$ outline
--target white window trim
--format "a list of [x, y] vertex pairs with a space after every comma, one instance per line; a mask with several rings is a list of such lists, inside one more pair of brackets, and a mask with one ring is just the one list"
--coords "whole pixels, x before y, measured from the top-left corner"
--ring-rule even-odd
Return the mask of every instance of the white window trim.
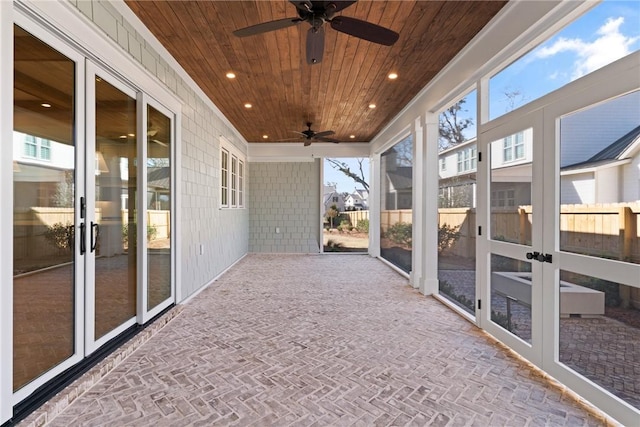
[[[509, 163], [518, 161], [522, 160], [526, 158], [525, 142], [524, 133], [525, 132], [521, 131], [503, 138], [503, 163]], [[522, 147], [522, 154], [518, 157], [518, 147]], [[510, 153], [510, 157], [508, 160], [506, 154], [508, 152]], [[507, 146], [508, 142], [510, 145]]]
[[[246, 182], [246, 156], [242, 153], [225, 138], [220, 136], [220, 161], [219, 165], [220, 169], [220, 209], [241, 209], [245, 207], [244, 201], [246, 196], [245, 188]], [[225, 172], [222, 167], [222, 159], [223, 153], [227, 153], [227, 167]], [[223, 193], [226, 188], [227, 194], [227, 203], [223, 205]], [[223, 186], [223, 173], [227, 176], [226, 187]], [[235, 172], [233, 167], [235, 161]]]

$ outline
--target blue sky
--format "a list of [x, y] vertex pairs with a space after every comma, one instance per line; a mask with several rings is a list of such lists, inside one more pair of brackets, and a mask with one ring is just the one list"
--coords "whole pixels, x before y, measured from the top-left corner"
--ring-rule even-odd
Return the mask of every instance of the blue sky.
[[[490, 117], [494, 118], [563, 86], [568, 83], [599, 68], [640, 49], [640, 0], [606, 0], [585, 13], [585, 14], [495, 76], [490, 81]], [[325, 162], [324, 173], [324, 183], [335, 182], [338, 186], [338, 191], [352, 192], [356, 186], [355, 182]], [[467, 98], [462, 117], [474, 117], [474, 125], [469, 127], [465, 133], [467, 138], [475, 137], [476, 131], [475, 121], [476, 101], [475, 90]], [[353, 170], [358, 168], [356, 159], [339, 159], [349, 163]], [[505, 93], [520, 93], [510, 99]], [[365, 172], [368, 180], [368, 160]]]
[[[337, 192], [345, 192], [352, 193], [356, 187], [362, 189], [362, 185], [358, 184], [350, 178], [345, 175], [341, 172], [335, 169], [325, 160], [324, 163], [324, 183], [326, 184], [332, 182], [337, 183]], [[359, 171], [359, 166], [356, 158], [336, 158], [338, 161], [347, 163], [353, 171]], [[369, 175], [369, 160], [367, 157], [363, 163], [363, 170], [365, 174], [365, 180], [370, 184]]]
[[[640, 0], [605, 0], [559, 32], [499, 73], [490, 79], [490, 115], [492, 119], [563, 86], [576, 79], [640, 49]], [[468, 139], [476, 135], [475, 117], [476, 105], [476, 95], [474, 90], [468, 97], [463, 107], [466, 112], [463, 117], [473, 117], [475, 123], [466, 130], [465, 135]], [[512, 93], [511, 99], [506, 93]]]
[[568, 26], [490, 80], [490, 117], [494, 118], [510, 110], [510, 100], [504, 94], [510, 92], [520, 92], [520, 96], [514, 97], [515, 107], [538, 98], [578, 78], [632, 53], [640, 48], [640, 1], [634, 0], [603, 1]]

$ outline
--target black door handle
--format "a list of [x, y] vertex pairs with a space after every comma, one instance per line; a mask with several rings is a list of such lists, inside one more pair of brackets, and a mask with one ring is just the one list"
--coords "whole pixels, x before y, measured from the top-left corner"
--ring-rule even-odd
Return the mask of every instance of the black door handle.
[[[100, 228], [98, 223], [95, 223], [91, 222], [91, 252], [94, 252], [96, 249], [100, 232]], [[95, 236], [94, 233], [94, 229], [95, 231]]]
[[533, 259], [538, 259], [538, 257], [540, 254], [540, 253], [536, 251], [537, 252], [527, 252], [526, 254], [526, 258], [530, 260]]
[[550, 254], [544, 254], [537, 251], [533, 251], [535, 252], [527, 252], [526, 254], [526, 258], [530, 260], [534, 259], [540, 262], [543, 262], [552, 263], [552, 255]]
[[85, 224], [81, 223], [79, 227], [80, 229], [80, 254], [83, 255], [86, 251], [85, 232]]

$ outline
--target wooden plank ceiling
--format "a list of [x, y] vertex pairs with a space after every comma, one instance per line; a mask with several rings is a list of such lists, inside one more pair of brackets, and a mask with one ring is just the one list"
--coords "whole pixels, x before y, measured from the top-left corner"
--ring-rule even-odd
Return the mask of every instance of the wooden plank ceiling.
[[[305, 122], [312, 122], [314, 131], [334, 130], [333, 137], [342, 141], [368, 142], [475, 36], [504, 5], [506, 1], [483, 0], [461, 1], [359, 1], [338, 13], [386, 27], [401, 34], [399, 40], [390, 48], [340, 33], [325, 23], [326, 38], [322, 63], [311, 65], [306, 63], [306, 35], [310, 25], [304, 22], [292, 27], [242, 38], [232, 35], [234, 30], [268, 21], [298, 16], [295, 5], [286, 0], [264, 1], [170, 1], [126, 0], [127, 4], [197, 83], [248, 142], [303, 141], [294, 132], [306, 129]], [[393, 81], [387, 77], [392, 71], [400, 76]], [[225, 75], [230, 71], [236, 74], [236, 79], [228, 79]], [[245, 102], [253, 105], [250, 109], [244, 107]], [[373, 102], [375, 109], [368, 108]]]

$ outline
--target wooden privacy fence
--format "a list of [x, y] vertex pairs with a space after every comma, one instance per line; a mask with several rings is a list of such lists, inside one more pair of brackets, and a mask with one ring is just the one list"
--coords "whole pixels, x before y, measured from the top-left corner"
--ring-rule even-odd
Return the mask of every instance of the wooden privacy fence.
[[[640, 202], [626, 203], [566, 205], [561, 205], [560, 218], [560, 249], [564, 251], [623, 260], [640, 263]], [[509, 210], [495, 209], [491, 212], [491, 238], [528, 245], [531, 243], [532, 223], [536, 217], [529, 204]], [[467, 257], [475, 257], [476, 235], [476, 210], [471, 208], [440, 208], [438, 226], [446, 225], [456, 228], [461, 234], [452, 247], [447, 250], [450, 254]], [[412, 210], [389, 210], [381, 212], [381, 228], [383, 232], [397, 222], [412, 223]], [[346, 212], [354, 226], [362, 219], [369, 219], [369, 211]]]
[[[640, 202], [628, 203], [561, 205], [559, 224], [560, 250], [570, 252], [640, 263]], [[512, 210], [492, 210], [491, 215], [491, 227], [490, 234], [493, 239], [529, 245], [532, 237], [532, 221], [537, 220], [531, 206], [520, 206]], [[461, 236], [450, 250], [454, 254], [463, 256], [471, 252], [467, 245], [475, 245], [475, 209], [439, 209], [439, 225], [460, 226]]]
[[343, 214], [348, 216], [350, 220], [350, 222], [353, 227], [357, 227], [358, 223], [363, 220], [369, 220], [369, 211], [367, 210], [359, 210], [355, 211], [349, 211], [343, 212]]
[[[45, 207], [34, 207], [27, 210], [18, 211], [14, 212], [14, 259], [35, 259], [53, 256], [58, 254], [60, 250], [45, 238], [45, 233], [49, 227], [59, 223], [65, 226], [73, 224], [73, 209], [67, 208]], [[164, 210], [147, 210], [147, 225], [156, 229], [155, 239], [170, 238], [170, 211]], [[121, 210], [121, 217], [123, 225], [128, 223], [128, 210]], [[96, 208], [96, 220], [100, 223], [104, 222], [101, 213], [101, 209]]]
[[401, 210], [385, 210], [381, 211], [380, 216], [380, 227], [382, 232], [386, 232], [390, 226], [401, 222], [411, 224], [412, 222], [412, 209], [403, 209]]

